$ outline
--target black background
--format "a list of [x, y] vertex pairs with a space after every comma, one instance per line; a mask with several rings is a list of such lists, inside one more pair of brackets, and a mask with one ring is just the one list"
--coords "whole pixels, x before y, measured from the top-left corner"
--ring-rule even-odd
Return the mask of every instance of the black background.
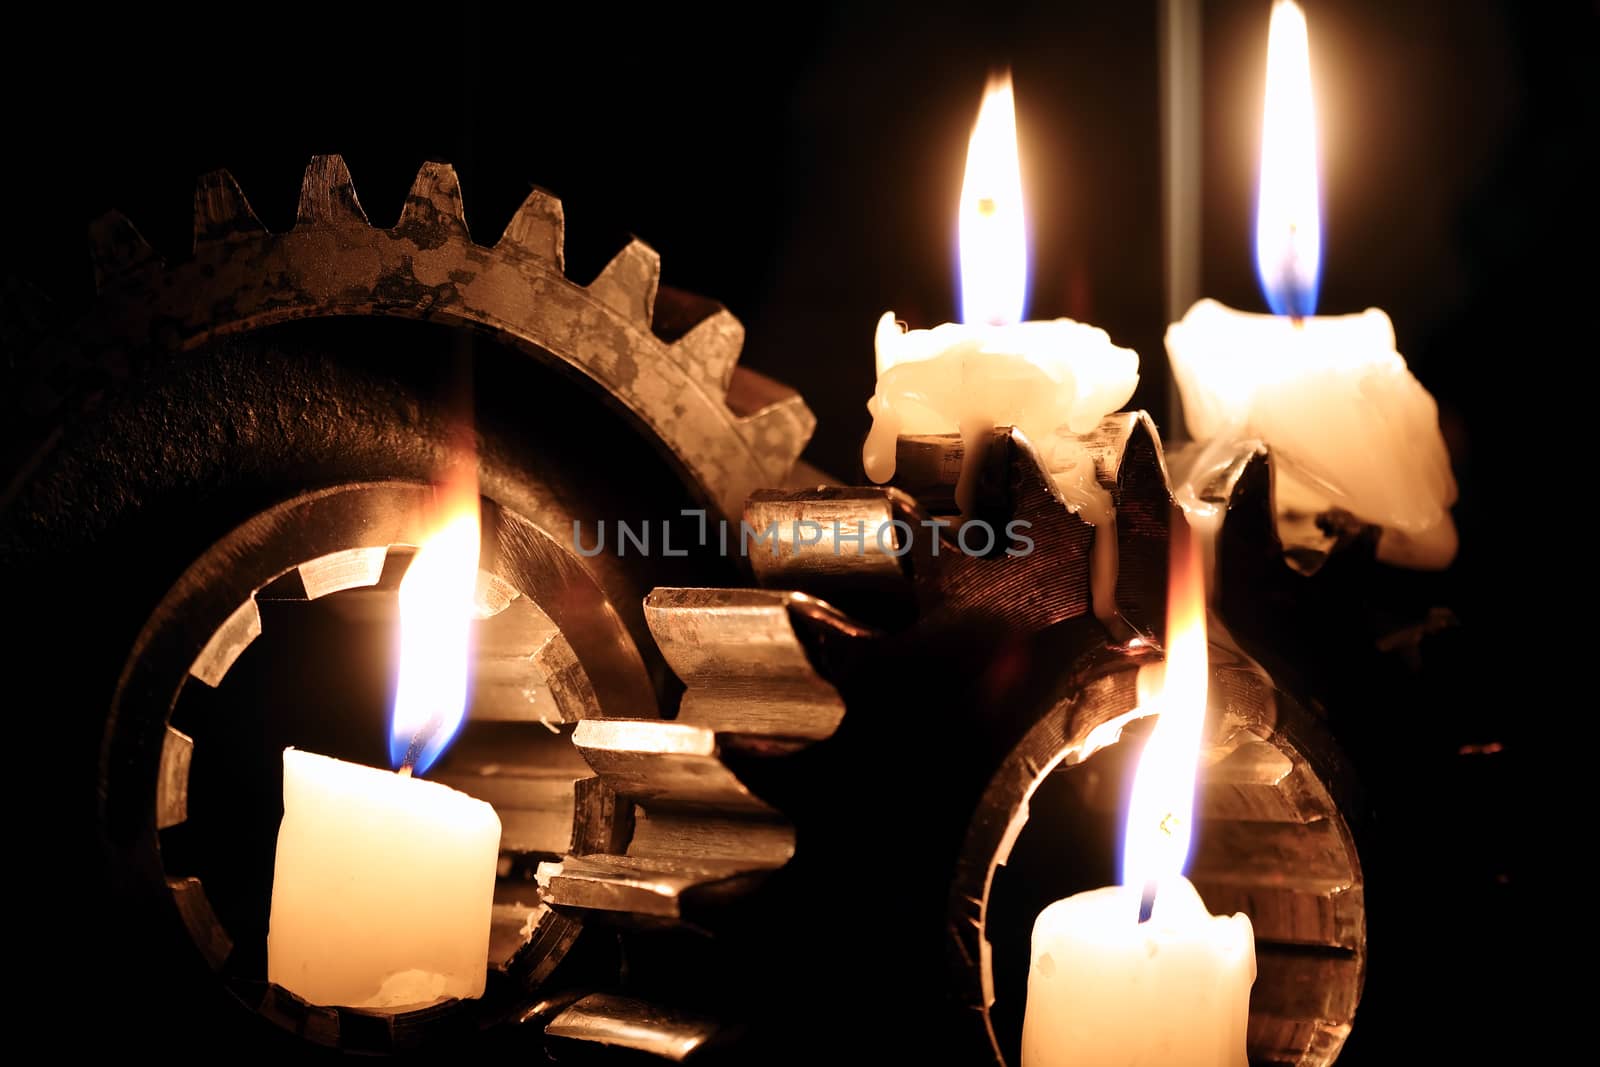
[[[13, 28], [5, 65], [4, 272], [10, 294], [38, 289], [69, 314], [90, 292], [83, 226], [107, 208], [120, 208], [171, 258], [188, 250], [193, 176], [228, 167], [270, 229], [291, 224], [301, 170], [312, 153], [343, 153], [371, 219], [390, 224], [420, 162], [440, 158], [457, 165], [474, 236], [490, 243], [534, 183], [566, 202], [569, 273], [586, 281], [631, 231], [661, 251], [665, 283], [723, 300], [749, 327], [746, 364], [797, 386], [820, 417], [809, 459], [853, 481], [872, 380], [871, 326], [886, 308], [918, 326], [955, 317], [954, 215], [965, 144], [987, 69], [1008, 63], [1015, 72], [1033, 254], [1032, 317], [1072, 316], [1101, 325], [1144, 357], [1139, 402], [1165, 422], [1155, 4], [1054, 3], [1030, 5], [821, 4], [717, 11], [578, 5], [371, 7], [218, 4], [190, 10], [52, 8]], [[1501, 600], [1526, 575], [1517, 560], [1523, 537], [1502, 515], [1530, 497], [1527, 428], [1562, 404], [1582, 418], [1587, 398], [1553, 389], [1595, 354], [1577, 330], [1592, 261], [1595, 17], [1591, 4], [1307, 1], [1322, 138], [1326, 249], [1321, 311], [1388, 310], [1410, 366], [1436, 396], [1461, 483], [1462, 555], [1440, 594], [1486, 648], [1517, 632]], [[1419, 923], [1431, 931], [1408, 949], [1446, 955], [1402, 962], [1427, 1010], [1413, 1022], [1375, 953], [1373, 1026], [1452, 1049], [1505, 1032], [1520, 861], [1513, 843], [1514, 718], [1536, 700], [1463, 685], [1476, 703], [1440, 720], [1428, 747], [1471, 767], [1427, 776], [1460, 792], [1392, 799], [1419, 829], [1441, 824], [1437, 878], [1416, 886]], [[1204, 292], [1239, 308], [1262, 310], [1249, 253], [1267, 3], [1206, 3]], [[1394, 1062], [1358, 1022], [1352, 1062]], [[1455, 756], [1461, 745], [1505, 744], [1499, 755]]]

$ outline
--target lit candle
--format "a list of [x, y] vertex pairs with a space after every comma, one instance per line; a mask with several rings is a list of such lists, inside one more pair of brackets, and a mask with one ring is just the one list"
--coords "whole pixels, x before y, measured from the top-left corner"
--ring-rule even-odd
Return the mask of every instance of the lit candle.
[[[977, 454], [994, 427], [1015, 426], [1040, 451], [1068, 508], [1109, 535], [1096, 537], [1096, 612], [1106, 618], [1114, 611], [1115, 549], [1111, 495], [1098, 483], [1095, 464], [1078, 439], [1130, 399], [1138, 381], [1138, 354], [1113, 344], [1104, 330], [1067, 319], [1021, 322], [1026, 295], [1027, 249], [1012, 86], [1009, 75], [990, 80], [970, 142], [958, 215], [963, 323], [907, 331], [890, 311], [880, 319], [876, 334], [877, 385], [868, 406], [873, 422], [862, 452], [867, 477], [881, 484], [894, 476], [899, 435], [962, 433], [968, 457]], [[971, 514], [978, 463], [963, 463], [956, 496], [963, 513]]]
[[493, 807], [442, 785], [411, 777], [426, 770], [456, 732], [466, 712], [468, 650], [479, 554], [478, 503], [475, 490], [456, 496], [445, 524], [419, 549], [401, 585], [401, 665], [391, 733], [391, 752], [399, 774], [291, 749], [284, 752], [284, 814], [278, 837], [268, 941], [268, 979], [311, 1003], [392, 1010], [482, 995], [485, 986], [492, 901], [501, 827]]
[[1180, 521], [1174, 524], [1166, 658], [1160, 686], [1141, 686], [1141, 704], [1160, 714], [1138, 764], [1125, 831], [1122, 886], [1087, 891], [1049, 905], [1035, 921], [1022, 1041], [1022, 1067], [1128, 1067], [1149, 1064], [1182, 1064], [1186, 1067], [1244, 1066], [1250, 989], [1255, 977], [1254, 934], [1247, 916], [1212, 917], [1182, 871], [1189, 855], [1196, 765], [1205, 719], [1208, 675], [1203, 574], [1198, 541]]
[[1356, 315], [1314, 318], [1321, 258], [1315, 125], [1306, 21], [1294, 0], [1277, 0], [1271, 18], [1255, 249], [1258, 273], [1273, 315], [1246, 314], [1203, 299], [1167, 331], [1166, 342], [1190, 433], [1218, 460], [1242, 441], [1259, 440], [1272, 450], [1277, 512], [1313, 516], [1338, 508], [1381, 530], [1378, 558], [1404, 567], [1443, 568], [1453, 560], [1458, 542], [1450, 511], [1457, 489], [1439, 426], [1437, 405], [1397, 352], [1393, 327], [1386, 313], [1373, 308]]

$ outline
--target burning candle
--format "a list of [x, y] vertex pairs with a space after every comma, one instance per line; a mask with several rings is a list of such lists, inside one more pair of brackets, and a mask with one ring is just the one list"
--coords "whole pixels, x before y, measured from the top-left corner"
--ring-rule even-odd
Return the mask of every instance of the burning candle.
[[1203, 571], [1198, 541], [1180, 521], [1174, 523], [1165, 671], [1158, 686], [1141, 685], [1140, 704], [1160, 714], [1138, 764], [1125, 829], [1122, 885], [1077, 894], [1048, 906], [1035, 921], [1022, 1041], [1022, 1067], [1117, 1067], [1142, 1064], [1183, 1064], [1189, 1067], [1245, 1064], [1250, 989], [1255, 977], [1254, 933], [1248, 916], [1212, 917], [1182, 872], [1189, 854], [1197, 759], [1205, 721], [1208, 668]]
[[1191, 435], [1208, 445], [1195, 467], [1198, 475], [1247, 440], [1262, 441], [1273, 451], [1276, 503], [1279, 514], [1320, 515], [1335, 507], [1381, 529], [1378, 558], [1403, 567], [1442, 568], [1453, 560], [1458, 542], [1450, 511], [1457, 489], [1439, 426], [1437, 405], [1397, 352], [1392, 322], [1380, 309], [1338, 317], [1315, 317], [1321, 255], [1315, 127], [1306, 19], [1294, 0], [1277, 0], [1271, 18], [1255, 248], [1257, 269], [1272, 315], [1246, 314], [1205, 299], [1167, 331], [1166, 342]]
[[268, 941], [268, 980], [315, 1004], [396, 1010], [451, 998], [481, 997], [485, 984], [492, 901], [501, 827], [493, 807], [442, 785], [414, 778], [430, 766], [457, 731], [466, 711], [468, 654], [480, 539], [476, 488], [453, 496], [447, 521], [422, 545], [400, 585], [401, 665], [391, 731], [391, 754], [399, 774], [291, 749], [284, 752], [284, 816], [279, 829]]
[[[889, 311], [880, 318], [876, 334], [877, 385], [868, 406], [873, 422], [862, 452], [867, 477], [881, 484], [894, 476], [899, 435], [962, 433], [968, 458], [976, 455], [995, 426], [1015, 426], [1039, 449], [1068, 508], [1106, 533], [1095, 544], [1095, 606], [1102, 618], [1114, 613], [1115, 543], [1111, 495], [1098, 483], [1095, 464], [1078, 439], [1129, 400], [1138, 382], [1138, 354], [1113, 344], [1103, 330], [1067, 319], [1021, 322], [1026, 294], [1027, 250], [1012, 84], [1008, 74], [990, 81], [970, 140], [959, 210], [962, 323], [907, 331]], [[956, 490], [962, 512], [971, 514], [979, 463], [964, 461]]]

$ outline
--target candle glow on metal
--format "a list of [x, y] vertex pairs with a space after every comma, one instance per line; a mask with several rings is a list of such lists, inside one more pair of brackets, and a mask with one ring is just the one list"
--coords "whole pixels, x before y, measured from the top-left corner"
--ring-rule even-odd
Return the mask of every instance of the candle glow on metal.
[[474, 604], [480, 549], [479, 508], [475, 484], [470, 491], [448, 491], [444, 519], [417, 552], [400, 585], [400, 659], [397, 690], [391, 720], [390, 752], [392, 764], [403, 771], [425, 772], [453, 739], [465, 716]]
[[1273, 313], [1299, 318], [1312, 315], [1316, 308], [1320, 275], [1322, 242], [1319, 197], [1316, 119], [1312, 93], [1307, 25], [1303, 11], [1294, 0], [1278, 0], [1273, 6], [1270, 23], [1255, 238], [1256, 269], [1267, 302]]
[[1137, 767], [1124, 833], [1123, 884], [1141, 889], [1148, 899], [1161, 883], [1181, 875], [1188, 860], [1191, 843], [1196, 771], [1205, 720], [1209, 676], [1203, 565], [1199, 541], [1181, 521], [1174, 521], [1169, 583], [1166, 656], [1161, 683], [1149, 694], [1141, 690], [1141, 709], [1159, 714]]
[[969, 324], [1006, 325], [1023, 321], [1027, 284], [1027, 243], [1012, 82], [1009, 72], [990, 78], [969, 143], [958, 218], [962, 322]]

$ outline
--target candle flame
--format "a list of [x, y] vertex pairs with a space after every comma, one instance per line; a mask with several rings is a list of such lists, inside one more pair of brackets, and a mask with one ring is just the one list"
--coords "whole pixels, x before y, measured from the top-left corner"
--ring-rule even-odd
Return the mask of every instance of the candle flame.
[[1199, 544], [1185, 522], [1175, 516], [1172, 528], [1172, 550], [1169, 579], [1166, 657], [1161, 685], [1154, 693], [1141, 693], [1141, 705], [1159, 715], [1138, 764], [1124, 833], [1123, 882], [1148, 894], [1163, 881], [1182, 874], [1191, 846], [1196, 769], [1205, 720], [1209, 677], [1203, 564]]
[[1312, 92], [1307, 25], [1303, 11], [1294, 0], [1277, 0], [1271, 12], [1255, 239], [1256, 267], [1262, 288], [1272, 312], [1299, 318], [1314, 313], [1317, 301], [1321, 260], [1321, 234], [1315, 112]]
[[1012, 81], [1009, 72], [990, 77], [969, 144], [958, 217], [962, 322], [1002, 325], [1022, 321], [1027, 287], [1027, 246]]
[[465, 716], [468, 691], [468, 670], [480, 547], [479, 506], [475, 481], [462, 479], [442, 490], [443, 518], [417, 552], [400, 585], [400, 660], [397, 690], [391, 721], [390, 752], [393, 765], [402, 770], [426, 771], [455, 736]]

